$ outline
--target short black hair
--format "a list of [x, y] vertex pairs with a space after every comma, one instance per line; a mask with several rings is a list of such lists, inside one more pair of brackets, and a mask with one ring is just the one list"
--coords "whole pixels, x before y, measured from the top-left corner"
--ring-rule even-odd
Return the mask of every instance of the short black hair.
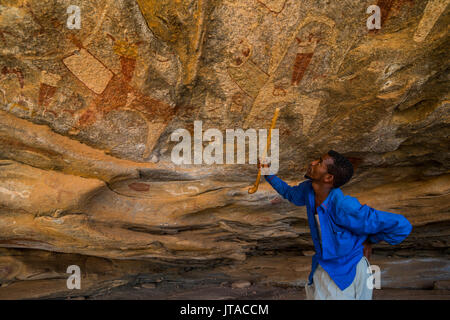
[[333, 187], [336, 188], [340, 187], [345, 184], [350, 180], [353, 175], [354, 170], [351, 162], [344, 156], [333, 150], [329, 150], [328, 154], [333, 160], [333, 164], [327, 166], [328, 173], [333, 175], [334, 177], [333, 183]]

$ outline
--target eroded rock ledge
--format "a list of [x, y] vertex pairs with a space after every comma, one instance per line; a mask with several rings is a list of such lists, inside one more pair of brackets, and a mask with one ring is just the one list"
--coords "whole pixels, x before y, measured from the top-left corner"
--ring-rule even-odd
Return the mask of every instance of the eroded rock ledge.
[[[377, 209], [404, 214], [414, 226], [412, 234], [399, 246], [376, 245], [376, 262], [384, 268], [387, 287], [425, 289], [440, 287], [449, 279], [450, 188], [448, 43], [449, 1], [378, 1], [382, 14], [381, 30], [366, 30], [366, 4], [360, 1], [230, 0], [149, 1], [145, 0], [82, 1], [82, 29], [68, 29], [66, 23], [69, 1], [13, 0], [0, 4], [0, 298], [66, 297], [74, 294], [65, 287], [67, 265], [79, 265], [84, 275], [84, 289], [78, 294], [92, 297], [116, 286], [162, 281], [177, 282], [249, 280], [253, 283], [300, 286], [306, 278], [313, 249], [305, 211], [282, 199], [264, 181], [255, 195], [246, 191], [257, 175], [255, 164], [175, 165], [171, 160], [171, 132], [182, 127], [192, 133], [194, 120], [203, 121], [203, 129], [268, 128], [275, 107], [280, 107], [280, 177], [293, 186], [301, 181], [308, 162], [332, 148], [348, 156], [358, 165], [353, 179], [342, 191]], [[405, 279], [401, 272], [407, 266], [414, 280]]]

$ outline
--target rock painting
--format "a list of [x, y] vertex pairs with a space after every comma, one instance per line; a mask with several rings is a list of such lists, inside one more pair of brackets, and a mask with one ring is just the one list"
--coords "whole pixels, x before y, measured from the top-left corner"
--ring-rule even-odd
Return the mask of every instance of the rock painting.
[[429, 0], [425, 8], [423, 16], [418, 26], [413, 38], [415, 42], [423, 42], [432, 29], [436, 22], [442, 14], [450, 2], [450, 0]]
[[257, 0], [257, 2], [264, 6], [266, 8], [271, 12], [277, 14], [279, 14], [284, 9], [287, 0]]
[[[412, 3], [413, 5], [414, 0], [378, 0], [376, 5], [380, 7], [381, 19], [381, 29], [392, 14], [401, 9], [400, 8], [407, 3], [411, 5]], [[377, 33], [378, 31], [379, 30], [375, 29], [371, 32]]]
[[113, 73], [97, 59], [85, 49], [83, 47], [67, 58], [63, 59], [63, 62], [66, 66], [74, 75], [77, 79], [81, 81], [84, 85], [97, 94], [101, 94], [103, 92], [113, 76]]
[[130, 189], [137, 191], [141, 191], [140, 192], [144, 191], [148, 191], [150, 188], [150, 186], [148, 184], [144, 183], [135, 182], [128, 185]]
[[227, 69], [228, 73], [233, 81], [247, 94], [254, 100], [270, 76], [260, 69], [251, 59], [251, 52], [252, 54], [251, 46], [243, 38], [236, 47], [233, 53], [232, 61], [230, 65]]
[[[93, 124], [98, 117], [102, 117], [113, 110], [130, 110], [139, 113], [147, 123], [148, 131], [146, 149], [144, 153], [144, 157], [148, 157], [160, 135], [174, 114], [174, 109], [167, 104], [142, 93], [130, 84], [135, 69], [138, 50], [137, 44], [133, 44], [120, 40], [116, 41], [114, 37], [110, 36], [114, 42], [114, 51], [119, 57], [122, 71], [118, 74], [114, 74], [110, 71], [108, 72], [102, 71], [104, 76], [101, 84], [90, 85], [101, 93], [96, 96], [88, 107], [78, 111], [79, 117], [77, 122], [69, 133], [74, 134], [78, 134], [81, 129], [85, 127]], [[80, 79], [91, 81], [86, 71], [81, 70], [77, 73], [83, 75]], [[104, 65], [100, 63], [93, 63], [100, 69], [99, 64]], [[111, 72], [112, 77], [108, 79]], [[105, 88], [102, 87], [107, 82]]]
[[[336, 33], [334, 21], [327, 17], [321, 16], [309, 16], [300, 22], [292, 36], [285, 45], [279, 60], [275, 62], [273, 70], [264, 80], [264, 85], [254, 86], [255, 77], [249, 81], [252, 85], [254, 100], [251, 110], [246, 118], [244, 127], [251, 127], [261, 114], [270, 114], [274, 111], [268, 109], [275, 104], [279, 107], [293, 105], [302, 116], [303, 124], [301, 133], [308, 134], [322, 99], [305, 94], [309, 91], [321, 86], [323, 82], [327, 80], [327, 75], [335, 72], [336, 67], [332, 63], [337, 60], [334, 48], [336, 44]], [[305, 77], [309, 77], [307, 81], [302, 81]], [[241, 89], [245, 86], [241, 84]], [[259, 86], [260, 90], [256, 91]]]
[[57, 85], [61, 78], [59, 75], [46, 72], [47, 71], [41, 71], [41, 78], [39, 91], [38, 104], [39, 106], [44, 107], [44, 113], [46, 110], [50, 103], [58, 88], [58, 85]]
[[148, 26], [157, 37], [165, 42], [172, 47], [179, 57], [182, 67], [182, 85], [190, 85], [196, 76], [198, 63], [202, 50], [205, 31], [205, 18], [207, 10], [207, 1], [203, 0], [188, 0], [184, 1], [162, 0], [136, 0]]
[[295, 110], [302, 115], [303, 119], [302, 131], [304, 135], [310, 132], [311, 126], [316, 116], [321, 100], [308, 97], [309, 96], [300, 96], [298, 102], [295, 107]]
[[295, 62], [293, 68], [291, 85], [298, 86], [302, 79], [314, 53], [318, 40], [311, 35], [310, 35], [307, 42], [303, 42], [298, 38], [296, 36], [296, 40], [298, 43], [298, 51], [296, 55]]
[[4, 66], [1, 71], [3, 75], [5, 75], [12, 74], [16, 76], [21, 88], [25, 87], [24, 86], [24, 77], [22, 71], [18, 68], [15, 67], [15, 68]]

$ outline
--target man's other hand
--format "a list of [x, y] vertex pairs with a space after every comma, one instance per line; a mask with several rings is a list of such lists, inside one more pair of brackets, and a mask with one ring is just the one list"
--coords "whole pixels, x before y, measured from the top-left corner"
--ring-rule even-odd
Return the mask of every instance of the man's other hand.
[[372, 243], [370, 243], [370, 242], [366, 240], [363, 244], [364, 246], [363, 253], [366, 258], [370, 261], [370, 259], [372, 252]]

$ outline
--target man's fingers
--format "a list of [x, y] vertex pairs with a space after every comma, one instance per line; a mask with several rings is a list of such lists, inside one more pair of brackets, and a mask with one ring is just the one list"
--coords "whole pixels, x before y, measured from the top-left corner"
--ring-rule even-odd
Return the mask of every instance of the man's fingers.
[[271, 166], [268, 164], [264, 164], [262, 165], [258, 165], [258, 168], [265, 167], [263, 168], [268, 168]]
[[269, 168], [270, 167], [270, 163], [261, 163], [259, 159], [257, 161], [257, 168], [259, 169], [263, 167], [265, 168]]

